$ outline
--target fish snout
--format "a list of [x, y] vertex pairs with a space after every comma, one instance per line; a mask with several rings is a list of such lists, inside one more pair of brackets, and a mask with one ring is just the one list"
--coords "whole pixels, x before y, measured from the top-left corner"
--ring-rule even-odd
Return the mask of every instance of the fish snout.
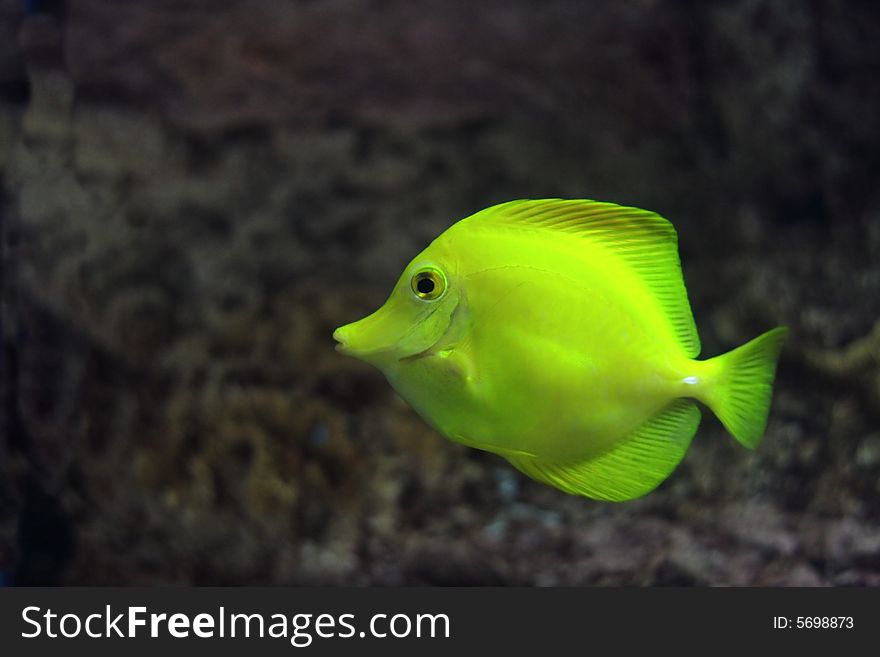
[[336, 347], [338, 352], [363, 360], [377, 366], [381, 362], [394, 357], [397, 343], [401, 332], [408, 327], [387, 304], [370, 315], [352, 323], [337, 328], [332, 335], [338, 343]]
[[335, 348], [339, 353], [356, 358], [375, 365], [384, 358], [394, 346], [394, 342], [388, 338], [385, 324], [376, 320], [376, 313], [358, 321], [339, 327], [334, 331], [333, 336], [337, 343]]

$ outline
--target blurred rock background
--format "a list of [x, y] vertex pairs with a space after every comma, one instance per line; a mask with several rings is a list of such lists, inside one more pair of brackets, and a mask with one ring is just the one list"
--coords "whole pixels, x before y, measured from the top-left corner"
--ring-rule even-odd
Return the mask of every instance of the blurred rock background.
[[[2, 234], [2, 360], [0, 370], [0, 582], [23, 584], [661, 584], [880, 585], [880, 53], [877, 3], [785, 0], [666, 1], [386, 0], [131, 0], [127, 2], [0, 0], [0, 230]], [[525, 479], [499, 458], [448, 443], [425, 426], [373, 369], [334, 352], [331, 331], [381, 304], [407, 260], [456, 219], [504, 199], [551, 196], [596, 198], [655, 209], [677, 226], [685, 276], [706, 356], [718, 354], [780, 323], [791, 327], [766, 438], [753, 454], [737, 446], [708, 414], [684, 463], [660, 489], [637, 502], [609, 505], [569, 496]]]

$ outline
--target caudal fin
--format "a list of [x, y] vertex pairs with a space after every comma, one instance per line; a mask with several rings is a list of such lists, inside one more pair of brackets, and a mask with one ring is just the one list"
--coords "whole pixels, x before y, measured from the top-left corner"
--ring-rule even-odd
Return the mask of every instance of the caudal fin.
[[707, 395], [706, 402], [737, 441], [749, 449], [754, 448], [760, 440], [766, 426], [772, 392], [772, 386], [778, 358], [787, 330], [782, 326], [767, 332], [742, 346], [712, 360], [717, 363], [717, 379]]

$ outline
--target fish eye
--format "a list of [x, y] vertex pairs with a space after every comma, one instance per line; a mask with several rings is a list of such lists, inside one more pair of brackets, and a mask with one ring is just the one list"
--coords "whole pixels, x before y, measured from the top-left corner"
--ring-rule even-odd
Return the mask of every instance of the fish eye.
[[445, 291], [446, 287], [445, 277], [437, 269], [429, 268], [418, 272], [411, 278], [411, 286], [415, 295], [422, 300], [431, 301], [439, 299]]

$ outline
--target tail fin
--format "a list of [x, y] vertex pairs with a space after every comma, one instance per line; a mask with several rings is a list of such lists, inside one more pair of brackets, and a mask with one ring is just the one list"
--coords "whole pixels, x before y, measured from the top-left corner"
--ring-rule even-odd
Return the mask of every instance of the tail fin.
[[712, 360], [717, 363], [718, 373], [715, 384], [708, 393], [706, 402], [737, 441], [747, 448], [754, 448], [760, 440], [766, 426], [772, 392], [772, 386], [778, 358], [787, 330], [781, 327], [772, 330], [735, 349]]

